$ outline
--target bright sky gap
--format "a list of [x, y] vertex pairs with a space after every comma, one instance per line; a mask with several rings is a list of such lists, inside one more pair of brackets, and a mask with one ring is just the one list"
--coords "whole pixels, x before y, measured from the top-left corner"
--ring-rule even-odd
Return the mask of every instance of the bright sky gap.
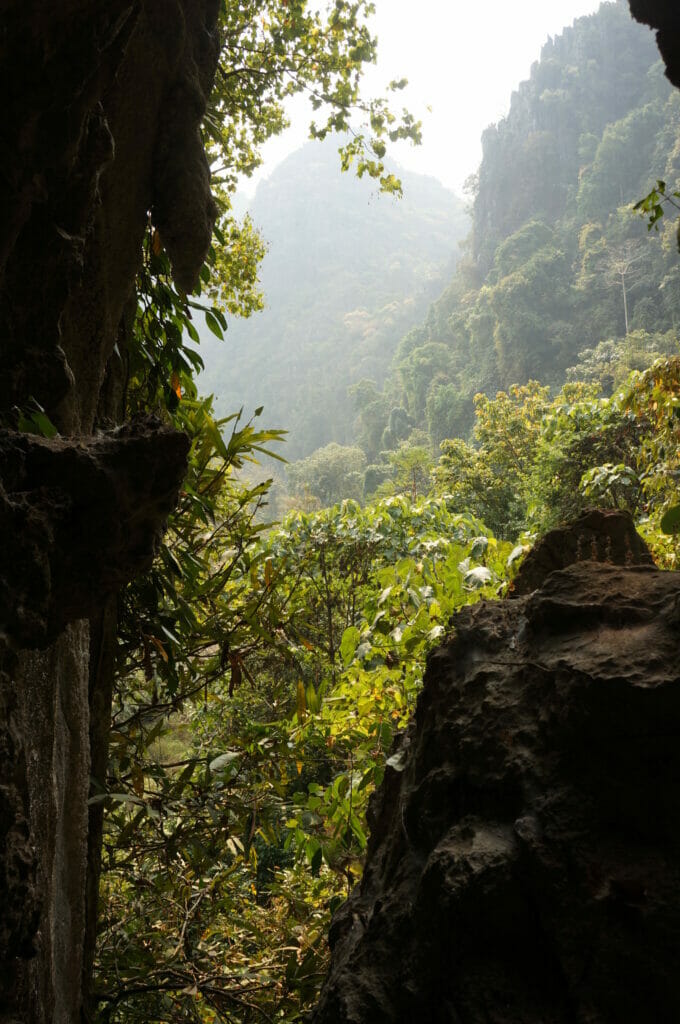
[[[396, 78], [408, 77], [409, 87], [395, 98], [424, 122], [424, 145], [414, 148], [405, 144], [393, 146], [391, 152], [404, 168], [436, 177], [448, 187], [461, 194], [465, 179], [476, 171], [481, 157], [480, 136], [486, 127], [506, 115], [511, 94], [527, 76], [548, 37], [558, 34], [577, 17], [593, 13], [600, 5], [598, 0], [526, 0], [511, 5], [505, 0], [478, 0], [473, 6], [458, 0], [422, 0], [415, 6], [412, 0], [377, 0], [373, 26], [379, 40], [378, 66], [369, 68], [365, 77], [366, 92], [380, 94], [386, 83]], [[279, 162], [306, 142], [310, 112], [305, 100], [299, 98], [289, 105], [290, 130], [264, 147], [264, 163], [252, 180], [244, 182], [244, 191], [252, 193], [258, 181], [268, 176]]]

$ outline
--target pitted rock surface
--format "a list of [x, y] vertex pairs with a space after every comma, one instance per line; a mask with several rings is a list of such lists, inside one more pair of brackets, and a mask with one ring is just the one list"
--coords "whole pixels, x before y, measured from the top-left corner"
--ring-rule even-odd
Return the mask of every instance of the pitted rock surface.
[[621, 567], [584, 561], [552, 573], [531, 596], [466, 608], [454, 619], [454, 639], [431, 656], [415, 718], [398, 742], [398, 770], [390, 768], [370, 807], [371, 836], [363, 881], [332, 921], [332, 965], [313, 1019], [315, 1024], [651, 1024], [680, 1020], [677, 968], [680, 941], [680, 575], [645, 566]]
[[514, 581], [509, 596], [514, 597], [529, 594], [543, 583], [550, 573], [581, 561], [592, 561], [623, 566], [654, 565], [651, 554], [644, 540], [637, 532], [631, 515], [627, 511], [591, 509], [583, 513], [578, 519], [549, 531], [541, 538], [526, 556]]
[[89, 433], [98, 414], [98, 402], [105, 375], [124, 359], [124, 346], [118, 337], [123, 309], [134, 296], [135, 278], [142, 262], [142, 244], [150, 213], [172, 262], [174, 278], [181, 289], [191, 292], [209, 248], [217, 208], [210, 189], [210, 173], [199, 130], [215, 74], [221, 42], [217, 21], [220, 0], [62, 0], [58, 3], [3, 0], [0, 39], [0, 84], [5, 101], [0, 116], [0, 142], [3, 154], [3, 188], [0, 197], [0, 351], [4, 371], [0, 380], [0, 415], [37, 400], [63, 434]]
[[149, 418], [94, 437], [45, 439], [0, 429], [0, 532], [14, 541], [0, 548], [0, 634], [14, 647], [41, 648], [53, 641], [69, 622], [91, 615], [104, 599], [149, 566], [187, 468], [188, 437]]

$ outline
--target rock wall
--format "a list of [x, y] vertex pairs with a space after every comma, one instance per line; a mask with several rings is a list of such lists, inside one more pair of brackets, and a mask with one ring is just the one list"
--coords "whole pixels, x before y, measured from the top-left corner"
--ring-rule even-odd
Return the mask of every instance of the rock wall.
[[[57, 3], [3, 0], [0, 35], [2, 185], [0, 199], [0, 423], [0, 609], [0, 1022], [71, 1024], [84, 1013], [81, 977], [91, 966], [100, 822], [86, 811], [90, 770], [105, 771], [117, 589], [149, 564], [185, 469], [187, 441], [154, 421], [117, 429], [123, 415], [121, 388], [110, 384], [124, 377], [130, 310], [149, 212], [171, 257], [177, 284], [190, 290], [209, 245], [215, 210], [199, 128], [219, 56], [218, 0], [62, 0]], [[14, 433], [15, 414], [37, 400], [62, 434], [51, 441]]]
[[10, 0], [5, 6], [0, 46], [3, 94], [13, 100], [3, 111], [4, 194], [0, 206], [0, 322], [5, 368], [0, 385], [0, 412], [34, 396], [64, 433], [87, 432], [92, 429], [105, 372], [117, 339], [124, 307], [133, 292], [148, 212], [152, 210], [180, 286], [190, 290], [209, 244], [215, 211], [199, 127], [218, 58], [217, 0], [116, 0], [102, 5], [90, 0], [64, 0], [57, 5]]
[[313, 1024], [641, 1024], [680, 1020], [677, 960], [680, 943], [680, 576], [645, 565], [626, 567], [583, 561], [550, 574], [538, 589], [524, 597], [466, 608], [454, 619], [455, 637], [430, 658], [414, 721], [398, 742], [383, 784], [370, 803], [370, 846], [363, 881], [334, 919], [331, 931], [332, 965]]

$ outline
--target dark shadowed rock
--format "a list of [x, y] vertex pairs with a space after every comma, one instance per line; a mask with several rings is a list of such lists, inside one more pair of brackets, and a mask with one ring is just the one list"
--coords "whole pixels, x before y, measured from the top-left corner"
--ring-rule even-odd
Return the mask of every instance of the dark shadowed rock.
[[145, 420], [91, 438], [47, 439], [0, 429], [0, 535], [14, 539], [0, 548], [0, 631], [5, 641], [16, 647], [42, 647], [53, 641], [69, 622], [89, 616], [107, 597], [149, 566], [185, 473], [189, 438], [152, 420]]
[[46, 439], [0, 430], [0, 535], [6, 540], [0, 549], [0, 894], [3, 898], [0, 925], [0, 1021], [15, 1021], [14, 1007], [23, 1007], [22, 1022], [69, 1022], [79, 1001], [85, 922], [84, 873], [88, 816], [87, 797], [91, 764], [88, 734], [89, 643], [86, 619], [119, 588], [150, 563], [185, 471], [189, 440], [149, 418], [94, 437]]
[[121, 312], [133, 296], [150, 211], [171, 258], [178, 287], [191, 291], [209, 247], [216, 210], [199, 129], [219, 57], [218, 0], [62, 0], [57, 4], [4, 0], [0, 38], [0, 85], [6, 100], [0, 115], [4, 182], [0, 195], [0, 351], [4, 371], [0, 380], [0, 415], [35, 398], [62, 433], [87, 433], [92, 427], [108, 362], [118, 363], [114, 346], [125, 347], [119, 336]]
[[0, 28], [0, 144], [3, 160], [0, 199], [0, 421], [10, 428], [20, 421], [17, 413], [42, 406], [62, 436], [48, 441], [4, 430], [0, 437], [0, 1023], [70, 1024], [86, 1018], [96, 916], [101, 807], [91, 808], [88, 863], [88, 796], [91, 771], [105, 772], [116, 631], [115, 590], [148, 564], [181, 482], [187, 439], [151, 423], [95, 435], [95, 429], [115, 427], [124, 417], [137, 278], [150, 214], [170, 257], [177, 286], [190, 291], [207, 252], [216, 210], [200, 130], [220, 51], [219, 0], [35, 0], [2, 0]]
[[551, 574], [531, 596], [463, 609], [455, 619], [455, 638], [431, 656], [414, 720], [398, 742], [398, 770], [390, 768], [370, 807], [371, 836], [364, 879], [332, 921], [332, 966], [313, 1024], [653, 1024], [680, 1020], [677, 965], [680, 935], [680, 574], [661, 572], [650, 566], [621, 567], [584, 561]]
[[637, 20], [649, 25], [656, 30], [657, 44], [666, 65], [668, 77], [674, 85], [680, 86], [680, 10], [675, 0], [628, 0], [633, 15]]
[[551, 530], [541, 538], [527, 555], [512, 585], [511, 596], [523, 596], [540, 587], [550, 573], [581, 561], [593, 561], [623, 566], [644, 565], [653, 566], [653, 559], [645, 542], [637, 532], [631, 515], [626, 511], [591, 509], [585, 512], [575, 521]]

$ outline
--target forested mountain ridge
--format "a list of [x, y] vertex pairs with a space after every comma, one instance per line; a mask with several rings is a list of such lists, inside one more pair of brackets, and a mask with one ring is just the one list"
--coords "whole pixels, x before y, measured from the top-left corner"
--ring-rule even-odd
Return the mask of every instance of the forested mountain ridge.
[[[665, 79], [651, 33], [631, 19], [626, 3], [604, 3], [596, 14], [585, 17], [546, 44], [529, 77], [513, 95], [508, 116], [483, 134], [483, 160], [474, 181], [473, 226], [467, 255], [421, 325], [402, 338], [381, 400], [383, 429], [395, 407], [416, 427], [428, 431], [434, 447], [446, 437], [467, 436], [473, 420], [473, 396], [533, 380], [560, 386], [583, 357], [586, 368], [575, 373], [589, 380], [587, 364], [597, 364], [598, 377], [612, 352], [619, 358], [624, 339], [643, 361], [646, 353], [673, 350], [674, 340], [665, 335], [674, 328], [680, 313], [680, 278], [672, 223], [664, 224], [661, 238], [651, 235], [631, 207], [659, 177], [674, 183], [680, 174], [680, 98]], [[359, 438], [365, 432], [364, 413], [360, 407]], [[395, 447], [395, 439], [386, 434], [384, 448]], [[371, 409], [373, 420], [378, 396], [373, 395]]]
[[376, 194], [375, 186], [340, 172], [335, 140], [324, 144], [310, 143], [289, 157], [258, 188], [249, 213], [269, 247], [260, 272], [266, 308], [246, 322], [231, 322], [224, 344], [204, 339], [206, 371], [201, 380], [201, 389], [215, 392], [218, 409], [226, 413], [242, 405], [248, 410], [264, 404], [267, 421], [289, 429], [288, 457], [300, 456], [329, 441], [348, 442], [352, 432], [353, 411], [346, 388], [364, 376], [382, 383], [399, 339], [410, 327], [419, 322], [454, 266], [459, 243], [470, 227], [462, 202], [433, 179], [399, 170], [405, 193], [402, 200]]
[[[483, 160], [479, 171], [474, 209], [474, 257], [483, 274], [491, 270], [497, 246], [526, 222], [536, 219], [555, 222], [572, 206], [579, 178], [595, 160], [597, 147], [608, 127], [648, 103], [669, 96], [672, 88], [663, 79], [663, 70], [651, 33], [632, 20], [625, 3], [604, 3], [595, 15], [581, 18], [543, 46], [539, 61], [532, 66], [530, 75], [512, 95], [508, 117], [486, 129], [482, 136]], [[635, 162], [645, 158], [639, 151], [626, 149], [611, 188], [628, 185]], [[650, 81], [645, 81], [652, 66], [656, 68]], [[625, 202], [623, 190], [613, 198]]]

